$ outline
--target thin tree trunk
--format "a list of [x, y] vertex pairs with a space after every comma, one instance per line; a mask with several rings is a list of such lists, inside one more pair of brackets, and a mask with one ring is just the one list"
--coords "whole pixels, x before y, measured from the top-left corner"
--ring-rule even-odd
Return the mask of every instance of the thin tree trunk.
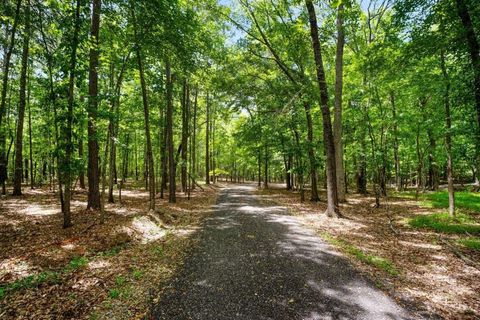
[[338, 205], [335, 160], [335, 148], [331, 121], [330, 110], [328, 104], [328, 96], [327, 87], [320, 46], [317, 21], [314, 6], [311, 0], [306, 0], [306, 6], [309, 14], [310, 30], [316, 67], [316, 72], [320, 95], [320, 100], [323, 122], [323, 133], [326, 158], [327, 184], [327, 207], [326, 214], [329, 216], [339, 216], [339, 210]]
[[186, 193], [187, 189], [187, 160], [188, 128], [188, 106], [189, 94], [188, 83], [187, 79], [184, 79], [183, 86], [182, 112], [182, 122], [181, 145], [181, 180], [182, 192]]
[[395, 181], [396, 191], [400, 191], [402, 188], [401, 184], [400, 169], [399, 151], [398, 134], [398, 121], [397, 117], [395, 100], [395, 96], [393, 91], [391, 91], [390, 94], [390, 100], [392, 108], [393, 132], [393, 151], [394, 155], [395, 175]]
[[[32, 126], [31, 105], [31, 101], [30, 96], [31, 92], [30, 85], [28, 85], [28, 93], [27, 97], [28, 109], [28, 114], [29, 134], [29, 149], [30, 169], [30, 188], [34, 190], [35, 177], [33, 163], [33, 153], [32, 132]], [[29, 78], [30, 79], [30, 75]]]
[[[191, 157], [192, 167], [191, 174], [194, 180], [195, 178], [196, 180], [196, 149], [197, 118], [198, 98], [198, 88], [195, 88], [194, 108], [193, 113], [193, 125], [192, 140]], [[195, 184], [192, 184], [192, 189], [195, 189]]]
[[27, 77], [29, 53], [30, 29], [30, 1], [26, 0], [25, 9], [25, 25], [23, 47], [21, 63], [20, 84], [19, 100], [17, 116], [17, 127], [15, 149], [15, 166], [13, 188], [13, 195], [18, 196], [22, 195], [23, 153], [23, 141], [24, 121], [26, 102]]
[[[99, 183], [100, 178], [99, 169], [99, 147], [97, 137], [97, 118], [99, 97], [98, 96], [98, 78], [99, 56], [99, 38], [100, 22], [101, 0], [92, 0], [92, 14], [90, 36], [92, 43], [90, 50], [89, 65], [89, 98], [87, 111], [88, 117], [88, 168], [87, 172], [88, 178], [88, 198], [87, 209], [101, 209]], [[102, 213], [102, 220], [104, 218]]]
[[174, 151], [173, 140], [173, 100], [173, 82], [171, 73], [170, 62], [169, 57], [166, 60], [166, 67], [167, 89], [167, 105], [166, 116], [167, 138], [168, 163], [169, 167], [169, 203], [176, 203], [176, 167]]
[[6, 101], [8, 85], [11, 58], [15, 44], [16, 31], [19, 20], [20, 10], [22, 1], [18, 0], [16, 6], [15, 16], [10, 36], [10, 40], [5, 54], [4, 61], [4, 66], [2, 82], [2, 87], [0, 103], [0, 183], [2, 187], [2, 194], [5, 195], [6, 193], [6, 188], [5, 184], [7, 177], [7, 168], [6, 145], [6, 125], [2, 122], [6, 114]]
[[454, 190], [453, 171], [452, 148], [451, 130], [452, 130], [451, 120], [450, 103], [450, 88], [451, 86], [449, 77], [447, 71], [445, 61], [445, 54], [443, 50], [441, 52], [441, 67], [444, 78], [445, 84], [444, 100], [445, 112], [446, 129], [445, 134], [445, 143], [447, 154], [447, 179], [448, 183], [449, 205], [449, 214], [453, 216], [455, 215], [455, 195]]
[[207, 185], [210, 184], [210, 153], [209, 148], [210, 128], [210, 112], [209, 99], [209, 95], [207, 92], [206, 103], [206, 127], [205, 148], [206, 146], [205, 153], [205, 181]]
[[338, 202], [346, 202], [345, 187], [345, 175], [343, 155], [342, 130], [342, 105], [343, 83], [343, 61], [345, 38], [343, 24], [344, 4], [341, 2], [338, 8], [336, 24], [337, 26], [337, 42], [336, 53], [335, 94], [334, 115], [333, 132], [335, 148], [336, 177], [337, 181]]
[[[64, 127], [65, 145], [66, 143], [65, 153], [65, 157], [63, 165], [65, 171], [64, 174], [64, 186], [65, 190], [64, 195], [63, 227], [66, 228], [72, 226], [70, 208], [71, 192], [71, 156], [73, 151], [72, 138], [73, 113], [74, 95], [75, 73], [77, 56], [78, 38], [80, 27], [80, 0], [77, 0], [75, 15], [75, 25], [72, 43], [72, 48], [70, 60], [69, 88], [68, 92], [67, 123]], [[62, 189], [60, 184], [60, 190]]]
[[318, 189], [317, 182], [317, 175], [316, 164], [315, 153], [313, 143], [314, 145], [313, 132], [313, 126], [311, 114], [310, 106], [307, 102], [303, 102], [306, 115], [307, 125], [307, 133], [308, 149], [308, 153], [310, 165], [311, 187], [311, 196], [310, 201], [319, 201]]
[[[140, 46], [137, 42], [137, 60], [139, 71], [141, 85], [142, 91], [142, 96], [144, 112], [144, 123], [146, 142], [146, 167], [148, 170], [148, 176], [149, 198], [149, 210], [155, 210], [155, 184], [154, 165], [150, 132], [149, 119], [149, 111], [148, 98], [143, 66]], [[136, 34], [136, 27], [134, 27], [135, 33], [135, 37], [138, 42], [138, 38]]]

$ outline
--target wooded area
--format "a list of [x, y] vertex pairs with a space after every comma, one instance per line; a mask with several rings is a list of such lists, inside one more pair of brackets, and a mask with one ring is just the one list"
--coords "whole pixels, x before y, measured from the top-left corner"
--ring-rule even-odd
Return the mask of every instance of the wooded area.
[[[439, 195], [446, 196], [441, 205], [447, 212], [427, 212], [425, 226], [432, 228], [445, 221], [461, 227], [458, 236], [473, 243], [454, 254], [479, 270], [480, 116], [480, 2], [473, 0], [324, 0], [318, 1], [264, 0], [0, 0], [0, 56], [2, 72], [0, 106], [0, 179], [5, 225], [2, 247], [14, 241], [11, 216], [19, 205], [48, 198], [48, 208], [60, 208], [62, 225], [54, 224], [41, 232], [55, 232], [98, 220], [105, 230], [118, 225], [116, 209], [134, 204], [145, 214], [155, 215], [167, 226], [173, 204], [200, 201], [210, 204], [218, 183], [255, 183], [261, 190], [280, 185], [298, 202], [327, 203], [313, 208], [317, 213], [335, 219], [351, 219], [350, 207], [362, 201], [387, 214], [389, 228], [395, 236], [402, 228], [390, 210], [392, 199], [423, 201]], [[479, 317], [478, 300], [469, 307]], [[148, 192], [148, 198], [135, 198], [136, 192]], [[0, 275], [0, 284], [7, 289], [9, 282]], [[414, 210], [402, 203], [398, 212]]]

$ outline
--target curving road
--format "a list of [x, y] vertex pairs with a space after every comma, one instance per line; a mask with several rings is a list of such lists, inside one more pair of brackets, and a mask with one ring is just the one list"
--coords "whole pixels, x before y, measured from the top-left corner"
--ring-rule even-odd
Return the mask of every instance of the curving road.
[[410, 319], [408, 313], [362, 276], [339, 254], [312, 232], [304, 227], [284, 208], [263, 204], [255, 194], [253, 185], [230, 186], [221, 191], [214, 213], [202, 226], [200, 243], [186, 260], [183, 270], [171, 282], [153, 313], [155, 319], [214, 319], [218, 320], [237, 319], [313, 319]]

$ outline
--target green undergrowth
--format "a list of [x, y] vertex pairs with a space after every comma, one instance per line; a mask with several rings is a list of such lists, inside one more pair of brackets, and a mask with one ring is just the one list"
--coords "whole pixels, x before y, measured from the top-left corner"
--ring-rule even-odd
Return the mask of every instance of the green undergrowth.
[[469, 215], [460, 213], [455, 216], [452, 216], [447, 213], [432, 213], [434, 214], [423, 215], [419, 215], [415, 217], [408, 220], [409, 225], [415, 228], [419, 228], [430, 229], [439, 232], [446, 233], [463, 234], [467, 233], [472, 234], [480, 234], [480, 224], [477, 224], [473, 218]]
[[339, 248], [346, 253], [351, 256], [364, 263], [368, 264], [384, 271], [388, 273], [393, 276], [400, 274], [398, 270], [392, 262], [385, 258], [378, 256], [370, 254], [365, 253], [360, 249], [344, 240], [339, 239], [334, 237], [327, 233], [323, 233], [322, 236], [326, 241], [335, 246]]
[[[61, 271], [45, 271], [35, 275], [30, 275], [15, 281], [11, 283], [0, 286], [0, 299], [4, 298], [6, 294], [25, 289], [35, 288], [45, 283], [59, 283], [62, 275], [66, 275], [82, 268], [86, 266], [92, 258], [89, 258], [85, 256], [74, 256], [69, 262]], [[126, 248], [126, 245], [118, 245], [120, 246], [115, 246], [105, 251], [99, 252], [92, 257], [111, 257], [116, 255]]]
[[471, 250], [478, 251], [480, 251], [480, 238], [472, 237], [467, 237], [469, 238], [461, 239], [457, 240], [457, 243]]
[[[448, 208], [449, 204], [448, 191], [437, 191], [435, 192], [431, 192], [421, 193], [417, 196], [421, 206], [431, 208]], [[461, 209], [475, 212], [480, 213], [480, 193], [463, 191], [458, 191], [460, 192], [455, 192], [455, 204], [457, 209]], [[400, 192], [394, 192], [393, 195], [399, 197], [410, 199], [415, 199], [416, 195], [415, 191], [404, 191]]]

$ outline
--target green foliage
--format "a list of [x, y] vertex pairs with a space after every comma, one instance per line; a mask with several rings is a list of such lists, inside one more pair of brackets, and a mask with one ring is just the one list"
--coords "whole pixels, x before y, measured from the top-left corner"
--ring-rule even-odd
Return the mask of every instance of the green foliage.
[[120, 297], [120, 293], [121, 294], [119, 289], [110, 289], [108, 295], [111, 299], [116, 299]]
[[460, 234], [465, 233], [476, 234], [480, 234], [480, 224], [476, 224], [474, 219], [470, 216], [465, 214], [457, 214], [455, 217], [450, 215], [447, 213], [434, 213], [436, 214], [420, 215], [413, 218], [408, 221], [409, 225], [415, 228], [425, 228], [434, 230], [438, 232], [449, 233], [458, 233]]
[[[480, 193], [472, 192], [455, 192], [455, 203], [457, 208], [462, 209], [467, 209], [475, 211], [480, 213]], [[426, 203], [429, 206], [436, 208], [448, 208], [449, 203], [448, 196], [448, 192], [443, 191], [439, 192], [429, 193], [425, 195]]]
[[467, 237], [469, 238], [461, 239], [457, 240], [457, 242], [467, 248], [472, 249], [470, 250], [480, 251], [480, 238], [471, 237]]
[[139, 280], [143, 275], [143, 271], [139, 270], [133, 270], [133, 277], [137, 280]]
[[15, 282], [8, 284], [4, 286], [0, 287], [0, 299], [2, 299], [7, 293], [25, 289], [34, 288], [39, 286], [44, 283], [56, 283], [60, 275], [58, 272], [45, 271], [40, 273], [36, 275], [31, 275], [15, 281]]
[[65, 268], [65, 272], [71, 272], [79, 269], [87, 265], [88, 263], [88, 259], [85, 257], [74, 257]]

